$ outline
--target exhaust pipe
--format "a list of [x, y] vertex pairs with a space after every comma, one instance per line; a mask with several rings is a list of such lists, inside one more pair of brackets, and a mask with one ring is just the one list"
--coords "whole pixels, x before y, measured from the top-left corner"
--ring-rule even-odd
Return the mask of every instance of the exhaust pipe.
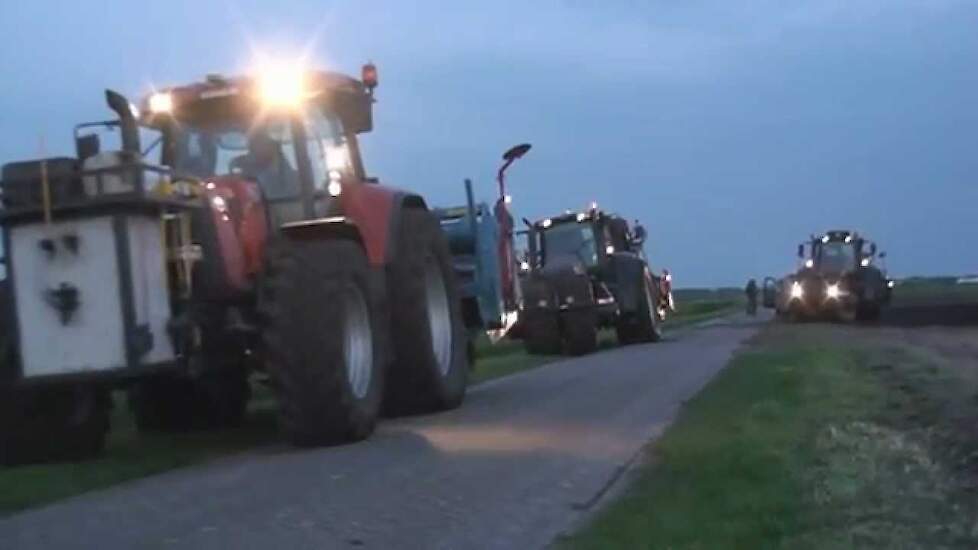
[[135, 108], [132, 105], [123, 95], [111, 90], [106, 90], [105, 94], [108, 107], [118, 115], [122, 146], [123, 150], [130, 152], [137, 156], [141, 153], [139, 134]]

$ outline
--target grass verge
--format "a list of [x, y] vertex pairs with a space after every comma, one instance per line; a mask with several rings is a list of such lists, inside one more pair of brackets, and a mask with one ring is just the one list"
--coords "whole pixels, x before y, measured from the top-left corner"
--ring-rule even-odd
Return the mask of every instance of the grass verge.
[[639, 468], [634, 485], [581, 532], [561, 543], [570, 548], [838, 548], [975, 547], [978, 531], [972, 515], [974, 496], [962, 499], [941, 456], [924, 431], [908, 422], [907, 408], [923, 409], [919, 395], [901, 391], [890, 376], [872, 368], [872, 356], [865, 350], [842, 345], [773, 344], [769, 341], [741, 355], [685, 407], [678, 420], [657, 443], [646, 464]]
[[665, 324], [665, 328], [675, 328], [705, 321], [733, 313], [745, 307], [745, 301], [734, 299], [720, 299], [718, 300], [702, 300], [679, 304], [676, 312], [668, 317]]
[[559, 356], [544, 356], [528, 354], [525, 350], [522, 341], [503, 340], [496, 344], [491, 344], [487, 338], [482, 337], [478, 340], [476, 349], [477, 359], [475, 366], [469, 377], [470, 384], [475, 384], [483, 382], [541, 366], [549, 362], [559, 359]]

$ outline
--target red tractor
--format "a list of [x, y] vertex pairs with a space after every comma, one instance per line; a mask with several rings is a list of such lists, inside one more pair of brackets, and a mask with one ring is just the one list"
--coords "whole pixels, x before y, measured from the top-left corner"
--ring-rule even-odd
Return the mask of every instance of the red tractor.
[[[249, 373], [263, 369], [279, 400], [282, 429], [296, 445], [317, 445], [359, 440], [371, 434], [381, 410], [401, 414], [456, 408], [464, 398], [468, 375], [467, 340], [449, 249], [438, 223], [420, 195], [383, 185], [366, 174], [357, 135], [371, 130], [377, 69], [367, 64], [360, 80], [332, 72], [278, 71], [255, 77], [228, 78], [212, 75], [203, 82], [156, 91], [137, 108], [116, 93], [106, 94], [119, 119], [94, 125], [119, 127], [123, 150], [101, 153], [98, 136], [76, 128], [77, 159], [50, 159], [5, 165], [3, 223], [18, 356], [0, 375], [0, 391], [10, 395], [0, 428], [0, 446], [9, 449], [7, 461], [39, 453], [27, 430], [76, 434], [46, 454], [79, 454], [98, 449], [104, 439], [108, 389], [125, 385], [140, 430], [167, 430], [233, 424], [241, 420], [250, 394]], [[79, 438], [72, 425], [89, 418], [90, 436]], [[147, 134], [156, 134], [145, 150], [139, 141]]]

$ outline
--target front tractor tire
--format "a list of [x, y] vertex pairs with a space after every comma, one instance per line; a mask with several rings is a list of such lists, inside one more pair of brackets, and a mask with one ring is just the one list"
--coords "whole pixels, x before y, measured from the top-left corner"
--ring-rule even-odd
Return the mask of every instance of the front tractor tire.
[[562, 313], [562, 317], [564, 330], [563, 335], [566, 342], [566, 349], [570, 355], [578, 356], [595, 352], [598, 346], [598, 333], [596, 312], [591, 308], [580, 308], [574, 310], [570, 310]]
[[362, 440], [373, 432], [379, 414], [384, 383], [386, 317], [383, 313], [379, 293], [371, 290], [367, 260], [361, 247], [355, 242], [343, 240], [283, 240], [273, 243], [269, 252], [269, 263], [263, 287], [261, 308], [265, 322], [263, 340], [267, 368], [279, 402], [280, 424], [288, 439], [297, 446], [328, 445]]
[[662, 337], [662, 328], [656, 298], [657, 290], [652, 288], [651, 278], [646, 269], [635, 283], [638, 287], [640, 299], [637, 310], [634, 314], [623, 316], [619, 320], [616, 326], [616, 332], [620, 345], [626, 345], [645, 342], [659, 342]]
[[538, 308], [525, 310], [523, 314], [525, 326], [524, 345], [527, 352], [534, 355], [559, 355], [562, 350], [562, 336], [560, 328], [558, 312], [548, 309]]
[[459, 406], [464, 399], [469, 369], [467, 354], [468, 340], [461, 308], [460, 295], [453, 271], [450, 252], [437, 220], [430, 212], [417, 208], [406, 208], [401, 214], [397, 246], [388, 273], [393, 361], [390, 367], [385, 402], [387, 412], [394, 415], [415, 414], [451, 409]]

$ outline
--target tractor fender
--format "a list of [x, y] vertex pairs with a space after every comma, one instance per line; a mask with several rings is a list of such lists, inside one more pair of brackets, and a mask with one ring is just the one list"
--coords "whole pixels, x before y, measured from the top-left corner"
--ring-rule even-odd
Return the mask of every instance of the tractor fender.
[[640, 285], [648, 284], [656, 297], [658, 290], [656, 281], [651, 278], [646, 262], [639, 258], [622, 255], [616, 255], [611, 258], [611, 278], [609, 286], [614, 294], [620, 313], [625, 314], [639, 313], [645, 298], [645, 289]]
[[353, 240], [362, 246], [371, 268], [383, 268], [391, 262], [395, 253], [401, 214], [405, 208], [415, 208], [428, 209], [421, 196], [378, 184], [364, 184], [347, 187], [339, 197], [341, 215], [289, 223], [282, 226], [283, 233], [290, 238], [341, 238]]
[[396, 253], [402, 212], [406, 208], [428, 209], [426, 203], [419, 195], [379, 184], [353, 186], [340, 196], [343, 212], [358, 230], [360, 238], [372, 267], [386, 266], [392, 262]]
[[301, 240], [310, 239], [345, 239], [357, 242], [360, 246], [365, 248], [361, 232], [355, 221], [343, 216], [331, 217], [300, 221], [283, 224], [281, 228], [283, 235], [291, 239]]

